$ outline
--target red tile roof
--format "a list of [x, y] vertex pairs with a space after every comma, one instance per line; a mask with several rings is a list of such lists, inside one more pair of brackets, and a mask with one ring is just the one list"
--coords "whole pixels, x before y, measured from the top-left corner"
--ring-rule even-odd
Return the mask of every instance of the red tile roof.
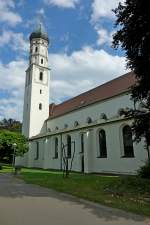
[[115, 96], [128, 91], [130, 90], [131, 86], [133, 86], [135, 83], [136, 82], [135, 75], [133, 72], [128, 72], [130, 73], [125, 74], [95, 88], [81, 94], [64, 102], [60, 104], [56, 105], [53, 103], [49, 105], [49, 119], [55, 118], [56, 117], [61, 116], [65, 114], [78, 109], [89, 105]]

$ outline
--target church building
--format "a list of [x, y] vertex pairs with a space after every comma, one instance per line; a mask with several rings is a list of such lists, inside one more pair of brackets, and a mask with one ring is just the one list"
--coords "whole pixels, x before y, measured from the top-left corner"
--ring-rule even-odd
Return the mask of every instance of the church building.
[[41, 26], [30, 35], [30, 46], [29, 65], [26, 71], [26, 77], [24, 99], [23, 124], [22, 132], [29, 140], [29, 151], [22, 157], [16, 157], [16, 163], [23, 166], [48, 169], [54, 169], [63, 170], [67, 163], [68, 169], [74, 171], [88, 173], [103, 173], [126, 174], [135, 174], [141, 165], [142, 166], [148, 157], [147, 152], [144, 148], [144, 140], [137, 144], [133, 140], [131, 126], [133, 119], [124, 117], [122, 111], [128, 108], [133, 108], [134, 104], [131, 98], [131, 87], [136, 81], [134, 73], [130, 72], [64, 102], [56, 105], [55, 103], [49, 104], [50, 72], [48, 65], [48, 52], [49, 38]]

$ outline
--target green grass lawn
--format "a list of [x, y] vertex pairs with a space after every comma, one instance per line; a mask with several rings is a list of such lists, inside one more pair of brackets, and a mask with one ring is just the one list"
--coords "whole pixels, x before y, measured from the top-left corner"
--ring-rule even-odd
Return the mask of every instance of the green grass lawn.
[[[95, 202], [101, 203], [105, 205], [122, 209], [132, 212], [148, 216], [150, 216], [150, 202], [144, 199], [150, 197], [150, 180], [146, 179], [142, 179], [135, 176], [113, 176], [91, 175], [86, 175], [75, 173], [71, 173], [69, 178], [66, 179], [62, 177], [62, 173], [58, 171], [53, 171], [33, 169], [28, 169], [24, 168], [21, 173], [20, 178], [24, 180], [25, 182], [35, 184], [62, 192], [67, 193], [85, 199]], [[8, 167], [4, 168], [4, 172], [8, 172]]]
[[12, 172], [12, 167], [9, 165], [5, 165], [7, 164], [0, 163], [1, 166], [2, 164], [2, 171], [0, 168], [0, 174], [3, 173], [8, 173]]

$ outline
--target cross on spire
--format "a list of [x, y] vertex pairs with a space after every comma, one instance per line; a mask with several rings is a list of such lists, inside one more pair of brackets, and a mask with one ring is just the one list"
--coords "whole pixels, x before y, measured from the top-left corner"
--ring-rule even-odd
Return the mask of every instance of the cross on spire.
[[36, 30], [37, 30], [41, 32], [45, 32], [44, 25], [44, 17], [43, 13], [39, 12], [37, 14]]

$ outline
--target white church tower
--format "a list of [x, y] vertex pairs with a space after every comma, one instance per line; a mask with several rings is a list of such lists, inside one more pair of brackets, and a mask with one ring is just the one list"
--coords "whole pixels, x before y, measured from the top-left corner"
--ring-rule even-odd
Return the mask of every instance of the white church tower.
[[38, 134], [42, 132], [44, 123], [44, 121], [48, 118], [49, 114], [49, 79], [48, 56], [48, 49], [49, 39], [47, 33], [45, 33], [41, 25], [41, 23], [38, 28], [30, 35], [30, 46], [29, 65], [27, 70], [26, 71], [26, 77], [25, 88], [24, 99], [23, 120], [23, 124], [22, 133], [28, 138], [29, 138]]

